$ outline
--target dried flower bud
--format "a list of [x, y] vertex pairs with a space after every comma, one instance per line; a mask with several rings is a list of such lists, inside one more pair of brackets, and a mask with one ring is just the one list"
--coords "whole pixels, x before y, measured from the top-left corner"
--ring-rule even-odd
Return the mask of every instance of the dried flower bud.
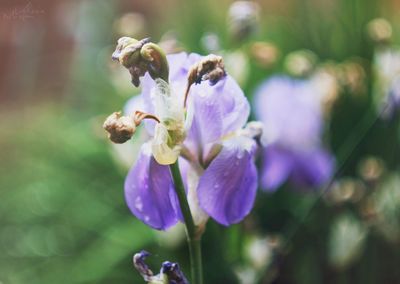
[[226, 75], [224, 67], [223, 60], [221, 56], [211, 54], [205, 57], [199, 62], [192, 66], [189, 72], [188, 83], [190, 85], [194, 83], [199, 85], [203, 81], [209, 80], [211, 85], [214, 85]]
[[205, 57], [200, 61], [193, 65], [190, 69], [188, 73], [188, 79], [184, 102], [184, 106], [186, 106], [187, 97], [190, 89], [193, 84], [199, 84], [203, 81], [209, 80], [210, 85], [214, 85], [226, 75], [222, 57], [212, 54]]
[[112, 60], [118, 60], [122, 65], [128, 69], [131, 75], [133, 84], [138, 87], [140, 83], [140, 77], [144, 76], [147, 71], [153, 79], [161, 78], [165, 81], [168, 81], [169, 71], [168, 63], [165, 54], [159, 46], [153, 43], [152, 44], [148, 38], [143, 39], [139, 41], [135, 39], [127, 37], [123, 37], [118, 40], [117, 46], [112, 56]]
[[108, 137], [112, 142], [120, 144], [125, 142], [130, 139], [136, 130], [136, 126], [133, 118], [128, 116], [121, 116], [121, 112], [115, 112], [109, 116], [104, 122], [103, 127], [108, 133]]

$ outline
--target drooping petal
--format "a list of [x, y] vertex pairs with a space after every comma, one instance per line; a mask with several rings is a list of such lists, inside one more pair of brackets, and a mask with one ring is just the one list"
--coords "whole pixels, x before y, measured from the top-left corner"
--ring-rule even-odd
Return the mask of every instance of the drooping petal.
[[250, 211], [253, 205], [256, 194], [257, 184], [257, 171], [253, 160], [253, 156], [255, 149], [255, 142], [251, 139], [242, 136], [233, 138], [225, 142], [221, 151], [215, 159], [213, 160], [200, 179], [198, 187], [198, 195], [200, 206], [214, 219], [225, 226], [240, 222]]
[[248, 119], [250, 108], [248, 101], [243, 92], [236, 82], [231, 76], [228, 75], [212, 87], [208, 82], [203, 82], [200, 84], [192, 86], [192, 88], [189, 96], [194, 96], [192, 97], [200, 96], [215, 99], [210, 103], [218, 104], [222, 115], [224, 117], [223, 124], [223, 133], [224, 135], [242, 128]]
[[267, 146], [263, 151], [263, 160], [261, 180], [261, 184], [263, 189], [267, 191], [275, 191], [289, 176], [292, 170], [293, 164], [293, 159], [290, 153], [283, 149], [282, 149], [275, 145]]
[[220, 81], [216, 85], [211, 86], [206, 82], [193, 86], [189, 96], [188, 114], [193, 115], [191, 127], [188, 132], [185, 144], [191, 151], [194, 156], [198, 157], [200, 161], [206, 160], [210, 149], [212, 145], [223, 137], [241, 128], [247, 120], [249, 113], [249, 106], [248, 102], [240, 88], [229, 75]]
[[177, 204], [172, 179], [168, 166], [164, 166], [157, 163], [152, 156], [150, 144], [146, 143], [142, 147], [140, 154], [136, 163], [129, 172], [125, 181], [125, 197], [128, 207], [135, 216], [146, 224], [158, 230], [165, 230], [177, 223], [179, 214], [176, 205]]
[[220, 101], [218, 102], [222, 107], [222, 111], [224, 119], [224, 128], [223, 130], [224, 134], [228, 134], [230, 132], [235, 131], [243, 127], [247, 121], [250, 113], [250, 107], [249, 103], [242, 90], [235, 80], [229, 75], [223, 80], [222, 80], [215, 85], [215, 91], [214, 89], [215, 96], [219, 97]]
[[332, 176], [334, 168], [334, 160], [332, 156], [325, 150], [319, 148], [312, 151], [304, 153], [298, 153], [295, 159], [292, 176], [291, 177], [296, 184], [303, 186], [317, 186], [321, 185], [329, 180]]

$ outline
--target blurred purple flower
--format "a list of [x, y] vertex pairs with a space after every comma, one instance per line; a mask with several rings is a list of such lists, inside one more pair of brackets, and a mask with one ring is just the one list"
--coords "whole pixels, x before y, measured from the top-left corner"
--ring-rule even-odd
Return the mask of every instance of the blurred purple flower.
[[[246, 123], [250, 110], [248, 102], [242, 91], [233, 78], [228, 75], [212, 86], [206, 82], [192, 86], [188, 101], [186, 124], [188, 125], [186, 136], [182, 146], [181, 154], [185, 159], [179, 157], [180, 167], [188, 196], [189, 203], [196, 225], [204, 224], [209, 216], [225, 226], [241, 221], [250, 211], [254, 202], [257, 186], [257, 173], [253, 158], [256, 148], [256, 142], [241, 129]], [[165, 230], [178, 222], [182, 218], [169, 168], [156, 162], [152, 155], [149, 143], [144, 143], [136, 163], [129, 172], [125, 182], [125, 196], [128, 206], [134, 215], [148, 225], [156, 229]], [[169, 84], [173, 94], [183, 104], [188, 72], [191, 66], [203, 57], [196, 54], [179, 53], [167, 56], [170, 68]], [[141, 80], [142, 92], [140, 99], [136, 97], [129, 102], [127, 112], [134, 110], [136, 105], [142, 104], [145, 112], [154, 113], [153, 89], [156, 83], [147, 75]], [[154, 121], [146, 121], [145, 125], [150, 135], [154, 134]]]
[[256, 91], [254, 102], [254, 108], [257, 119], [263, 122], [264, 126], [262, 141], [264, 145], [261, 184], [265, 190], [274, 191], [284, 182], [289, 179], [299, 186], [318, 186], [325, 182], [331, 177], [333, 169], [333, 157], [322, 147], [321, 136], [324, 128], [322, 108], [320, 101], [316, 99], [315, 93], [317, 90], [311, 81], [303, 80], [297, 80], [282, 76], [276, 76], [263, 83]]

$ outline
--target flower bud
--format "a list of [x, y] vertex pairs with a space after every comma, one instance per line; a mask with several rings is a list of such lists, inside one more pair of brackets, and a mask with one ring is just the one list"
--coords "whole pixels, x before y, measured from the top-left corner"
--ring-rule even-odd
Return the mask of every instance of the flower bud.
[[153, 272], [151, 270], [145, 262], [146, 257], [147, 257], [151, 254], [146, 251], [142, 250], [141, 252], [137, 253], [133, 256], [133, 262], [134, 266], [144, 279], [145, 281], [149, 281], [153, 276]]
[[168, 283], [181, 284], [190, 284], [186, 278], [183, 273], [180, 269], [178, 263], [174, 263], [167, 261], [163, 262], [161, 269], [159, 274], [155, 275], [145, 262], [145, 259], [151, 254], [143, 250], [140, 252], [135, 254], [133, 258], [133, 262], [134, 266], [143, 278], [148, 284], [164, 284]]
[[215, 85], [219, 80], [223, 78], [226, 74], [224, 67], [223, 60], [221, 56], [211, 54], [205, 57], [199, 62], [192, 66], [189, 72], [189, 78], [188, 80], [190, 84], [199, 84], [203, 81], [209, 80], [211, 85]]
[[184, 284], [189, 284], [188, 280], [185, 277], [178, 264], [179, 263], [173, 263], [168, 261], [164, 261], [162, 265], [161, 272], [162, 273], [167, 275], [169, 283]]
[[115, 112], [109, 116], [104, 122], [103, 127], [108, 133], [108, 137], [112, 142], [120, 144], [125, 142], [132, 137], [136, 130], [136, 126], [133, 118], [128, 116], [121, 116], [121, 112]]
[[184, 106], [186, 106], [187, 97], [190, 89], [193, 84], [199, 84], [203, 81], [209, 80], [211, 86], [215, 85], [221, 79], [226, 76], [223, 60], [221, 56], [211, 54], [206, 56], [201, 60], [195, 64], [191, 67], [188, 73], [188, 77], [187, 86], [184, 98]]
[[148, 38], [143, 39], [139, 41], [135, 39], [127, 37], [123, 37], [118, 40], [117, 46], [112, 56], [112, 60], [118, 60], [122, 65], [128, 69], [131, 75], [133, 84], [138, 87], [140, 83], [140, 77], [143, 77], [147, 71], [153, 79], [160, 78], [168, 82], [169, 71], [168, 64], [165, 54], [159, 46], [153, 43], [152, 44]]

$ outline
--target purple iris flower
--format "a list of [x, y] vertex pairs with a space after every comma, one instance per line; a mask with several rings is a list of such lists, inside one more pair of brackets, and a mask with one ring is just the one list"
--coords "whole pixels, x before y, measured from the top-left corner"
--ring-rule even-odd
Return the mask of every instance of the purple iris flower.
[[254, 108], [256, 116], [264, 125], [262, 140], [264, 145], [261, 184], [265, 190], [274, 191], [288, 179], [292, 180], [296, 185], [305, 187], [321, 185], [331, 177], [333, 170], [333, 158], [323, 146], [321, 140], [324, 124], [321, 103], [316, 94], [317, 90], [311, 81], [303, 80], [297, 80], [282, 76], [276, 76], [263, 83], [256, 91], [254, 102]]
[[[214, 85], [204, 82], [192, 86], [188, 99], [187, 110], [188, 129], [183, 143], [179, 162], [186, 189], [188, 200], [193, 216], [196, 225], [204, 224], [209, 216], [223, 225], [229, 225], [241, 221], [250, 211], [254, 202], [257, 186], [257, 173], [253, 158], [257, 145], [253, 139], [242, 129], [248, 118], [250, 110], [249, 104], [242, 91], [233, 78], [228, 75]], [[168, 166], [158, 164], [152, 156], [150, 143], [146, 143], [142, 146], [138, 159], [129, 172], [125, 182], [125, 196], [128, 206], [134, 215], [148, 225], [156, 229], [165, 230], [183, 219], [181, 214], [170, 171]], [[167, 56], [170, 68], [169, 79], [169, 84], [173, 94], [183, 104], [188, 72], [191, 66], [203, 57], [196, 54], [179, 53]], [[135, 105], [142, 104], [144, 112], [154, 113], [153, 90], [155, 83], [148, 74], [141, 79], [142, 93], [128, 103], [130, 110], [134, 109]], [[154, 121], [146, 121], [145, 126], [150, 135], [154, 135]]]

